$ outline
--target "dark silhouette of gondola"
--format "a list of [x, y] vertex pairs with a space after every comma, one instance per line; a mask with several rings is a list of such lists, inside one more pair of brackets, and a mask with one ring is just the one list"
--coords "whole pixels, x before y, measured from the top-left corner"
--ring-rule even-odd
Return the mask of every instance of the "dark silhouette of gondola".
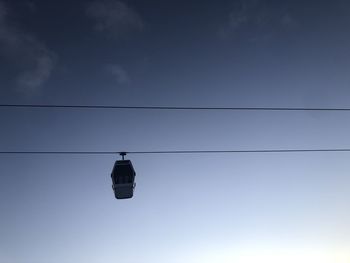
[[130, 160], [124, 160], [125, 152], [123, 152], [119, 154], [122, 156], [122, 160], [117, 160], [114, 165], [111, 175], [112, 181], [112, 187], [116, 198], [119, 199], [125, 199], [132, 198], [135, 186], [135, 178], [136, 174], [132, 164]]

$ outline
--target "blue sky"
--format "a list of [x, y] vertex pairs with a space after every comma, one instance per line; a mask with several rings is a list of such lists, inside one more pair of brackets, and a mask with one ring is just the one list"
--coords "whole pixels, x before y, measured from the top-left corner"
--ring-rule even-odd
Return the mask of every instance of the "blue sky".
[[[185, 155], [128, 155], [135, 166], [137, 186], [132, 200], [115, 200], [111, 186], [110, 173], [117, 156], [92, 156], [0, 155], [0, 262], [17, 263], [87, 263], [112, 262], [229, 263], [299, 262], [344, 263], [350, 261], [349, 154], [345, 153], [297, 153]], [[349, 46], [350, 4], [346, 1], [190, 1], [39, 1], [2, 1], [0, 5], [0, 104], [88, 104], [134, 106], [270, 107], [349, 107]], [[102, 110], [12, 109], [2, 108], [0, 112], [0, 147], [2, 151], [112, 151], [282, 149], [291, 148], [350, 148], [348, 112], [247, 112]]]

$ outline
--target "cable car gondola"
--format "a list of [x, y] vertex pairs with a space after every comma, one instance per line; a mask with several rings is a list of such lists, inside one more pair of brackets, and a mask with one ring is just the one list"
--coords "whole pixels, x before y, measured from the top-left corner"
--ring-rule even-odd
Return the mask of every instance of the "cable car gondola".
[[123, 159], [121, 160], [117, 160], [114, 165], [111, 175], [112, 181], [112, 186], [115, 196], [115, 198], [120, 199], [125, 199], [132, 198], [135, 186], [135, 178], [136, 174], [132, 164], [130, 160], [124, 160], [124, 155], [125, 157], [126, 153], [122, 153], [119, 155], [121, 155]]

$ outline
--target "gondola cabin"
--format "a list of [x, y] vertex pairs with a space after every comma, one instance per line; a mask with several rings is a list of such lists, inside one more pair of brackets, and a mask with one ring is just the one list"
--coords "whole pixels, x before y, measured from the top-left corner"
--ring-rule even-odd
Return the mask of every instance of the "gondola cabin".
[[111, 175], [112, 181], [112, 185], [115, 196], [118, 199], [125, 199], [132, 198], [135, 186], [135, 178], [136, 174], [134, 170], [133, 166], [130, 160], [117, 160], [114, 165]]

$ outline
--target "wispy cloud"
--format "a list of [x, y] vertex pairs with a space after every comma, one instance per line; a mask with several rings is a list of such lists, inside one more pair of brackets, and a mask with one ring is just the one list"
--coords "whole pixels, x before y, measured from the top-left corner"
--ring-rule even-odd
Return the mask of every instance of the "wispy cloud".
[[[230, 13], [229, 15], [229, 19], [228, 24], [229, 22], [229, 28], [234, 31], [237, 30], [243, 25], [247, 23], [251, 22], [252, 16], [255, 12], [259, 4], [259, 0], [250, 0], [242, 1], [244, 0], [240, 1], [237, 1], [236, 4], [233, 9]], [[262, 18], [255, 17], [255, 19], [259, 20]]]
[[86, 12], [87, 16], [94, 20], [94, 29], [101, 32], [105, 32], [114, 36], [118, 37], [128, 32], [133, 31], [139, 31], [143, 29], [144, 25], [142, 19], [138, 13], [125, 3], [121, 1], [113, 0], [106, 0], [102, 1], [94, 1], [89, 3], [86, 8]]
[[18, 71], [16, 79], [17, 86], [17, 90], [28, 95], [38, 93], [43, 85], [49, 78], [53, 70], [56, 58], [55, 54], [50, 50], [37, 38], [33, 35], [25, 32], [16, 26], [13, 25], [9, 17], [9, 10], [4, 2], [0, 1], [0, 52], [11, 64], [15, 65]]
[[107, 68], [108, 73], [112, 74], [116, 80], [118, 84], [122, 85], [126, 85], [130, 84], [131, 80], [128, 73], [124, 68], [117, 64], [110, 64], [112, 65], [108, 65]]
[[286, 4], [276, 5], [272, 6], [266, 0], [241, 0], [234, 2], [234, 5], [228, 16], [227, 24], [220, 30], [220, 36], [226, 37], [238, 34], [242, 32], [252, 31], [256, 34], [260, 32], [265, 36], [275, 30], [282, 29], [294, 28], [297, 26], [297, 22], [290, 13], [288, 13]]

